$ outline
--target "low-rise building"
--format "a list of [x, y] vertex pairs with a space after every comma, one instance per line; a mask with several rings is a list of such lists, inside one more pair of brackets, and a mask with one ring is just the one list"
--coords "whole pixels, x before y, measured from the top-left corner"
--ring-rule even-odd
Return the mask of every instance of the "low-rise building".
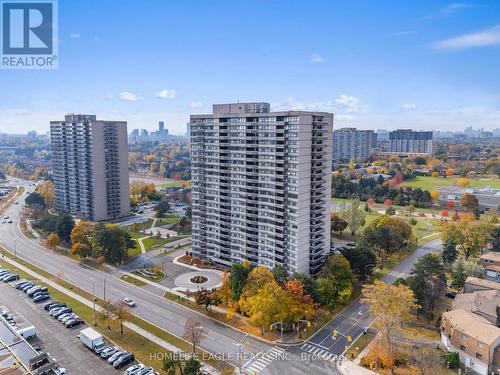
[[450, 201], [454, 201], [455, 207], [460, 208], [460, 198], [466, 193], [474, 195], [477, 198], [480, 210], [500, 209], [500, 190], [487, 187], [479, 189], [469, 188], [464, 188], [453, 186], [448, 186], [444, 187], [438, 188], [439, 196], [439, 201], [442, 205], [446, 205]]
[[494, 252], [490, 251], [485, 253], [480, 256], [480, 260], [483, 266], [485, 274], [485, 279], [500, 282], [500, 252]]
[[458, 352], [461, 362], [469, 369], [480, 375], [487, 375], [500, 369], [500, 329], [494, 325], [487, 319], [477, 314], [462, 309], [458, 309], [442, 313], [441, 330], [441, 341], [448, 351]]
[[452, 309], [454, 310], [461, 309], [478, 315], [488, 320], [492, 324], [498, 327], [500, 322], [500, 290], [482, 290], [471, 293], [458, 294], [455, 298], [452, 304]]
[[467, 277], [464, 288], [464, 293], [472, 293], [479, 290], [500, 290], [500, 283], [493, 281], [485, 279], [482, 279], [474, 277]]

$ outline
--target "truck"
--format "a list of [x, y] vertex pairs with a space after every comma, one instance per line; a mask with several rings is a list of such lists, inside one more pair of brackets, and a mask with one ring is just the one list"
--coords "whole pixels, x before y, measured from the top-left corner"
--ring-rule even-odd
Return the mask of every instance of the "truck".
[[88, 348], [94, 351], [96, 351], [104, 347], [104, 339], [102, 335], [93, 329], [89, 327], [80, 331], [79, 337], [81, 342]]
[[17, 330], [17, 333], [26, 340], [29, 340], [36, 337], [36, 330], [35, 326], [27, 326], [29, 327], [22, 328]]

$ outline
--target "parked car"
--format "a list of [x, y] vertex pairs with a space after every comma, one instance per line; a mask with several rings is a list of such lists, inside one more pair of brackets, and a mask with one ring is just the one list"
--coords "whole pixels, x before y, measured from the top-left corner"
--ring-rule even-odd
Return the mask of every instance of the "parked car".
[[113, 363], [113, 367], [116, 369], [120, 368], [134, 361], [135, 359], [133, 354], [131, 353], [126, 353], [126, 354], [121, 356]]
[[1, 280], [4, 282], [9, 282], [14, 281], [19, 279], [19, 275], [17, 274], [12, 274], [7, 277], [5, 277]]
[[72, 319], [66, 322], [65, 325], [66, 328], [70, 328], [78, 326], [84, 324], [84, 321], [78, 318], [79, 319]]
[[51, 297], [47, 294], [41, 294], [39, 295], [38, 295], [34, 298], [33, 299], [34, 302], [37, 303], [45, 301]]
[[44, 306], [44, 310], [49, 311], [50, 311], [50, 309], [58, 307], [66, 307], [66, 304], [61, 303], [56, 301], [53, 301], [48, 303]]
[[20, 289], [22, 286], [27, 284], [28, 283], [30, 282], [26, 280], [20, 280], [22, 281], [18, 281], [15, 285], [15, 288], [18, 289]]
[[56, 319], [61, 315], [65, 313], [69, 313], [72, 312], [72, 309], [68, 307], [66, 307], [59, 311], [54, 314], [53, 317]]
[[108, 358], [119, 350], [119, 348], [115, 346], [109, 346], [105, 348], [104, 348], [100, 354], [101, 358], [105, 359]]
[[107, 361], [109, 362], [107, 363], [113, 364], [118, 358], [126, 353], [125, 351], [119, 350], [109, 357]]
[[445, 296], [448, 298], [454, 299], [456, 297], [457, 293], [452, 291], [447, 291], [446, 293], [445, 291]]
[[125, 370], [125, 375], [130, 375], [138, 373], [138, 372], [144, 368], [145, 368], [145, 366], [141, 364], [136, 364], [129, 367]]

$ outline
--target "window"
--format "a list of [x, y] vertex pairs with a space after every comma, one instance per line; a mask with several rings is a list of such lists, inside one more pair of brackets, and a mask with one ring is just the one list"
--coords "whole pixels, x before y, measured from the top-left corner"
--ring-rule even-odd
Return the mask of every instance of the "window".
[[481, 353], [477, 353], [476, 351], [476, 358], [482, 359], [480, 358], [482, 358], [482, 354]]
[[467, 348], [463, 345], [460, 345], [460, 349], [463, 351], [467, 350], [465, 349]]

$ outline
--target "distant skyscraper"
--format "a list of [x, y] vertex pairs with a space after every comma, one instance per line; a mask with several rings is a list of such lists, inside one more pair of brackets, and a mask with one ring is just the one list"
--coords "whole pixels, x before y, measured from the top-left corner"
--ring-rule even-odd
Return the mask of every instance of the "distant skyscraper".
[[410, 129], [398, 129], [398, 130], [390, 132], [389, 137], [390, 145], [389, 152], [393, 153], [408, 154], [421, 154], [432, 155], [433, 133], [430, 131], [414, 131]]
[[95, 115], [71, 114], [65, 116], [65, 121], [54, 121], [50, 122], [55, 199], [56, 207], [61, 210], [69, 212], [76, 216], [95, 221], [107, 220], [129, 215], [130, 207], [128, 170], [127, 122], [97, 120]]
[[331, 170], [333, 117], [332, 113], [295, 111], [271, 112], [268, 103], [236, 103], [214, 105], [212, 114], [192, 115], [190, 120], [192, 172], [192, 211], [193, 223], [192, 250], [195, 255], [226, 266], [247, 260], [252, 264], [271, 268], [280, 265], [290, 273], [299, 272], [317, 274], [330, 250], [330, 218]]
[[377, 136], [373, 130], [358, 130], [354, 128], [342, 128], [334, 130], [333, 137], [333, 161], [348, 161], [354, 158], [355, 159], [364, 160], [369, 159], [377, 145]]
[[164, 130], [164, 123], [163, 121], [159, 121], [159, 132], [163, 132]]

